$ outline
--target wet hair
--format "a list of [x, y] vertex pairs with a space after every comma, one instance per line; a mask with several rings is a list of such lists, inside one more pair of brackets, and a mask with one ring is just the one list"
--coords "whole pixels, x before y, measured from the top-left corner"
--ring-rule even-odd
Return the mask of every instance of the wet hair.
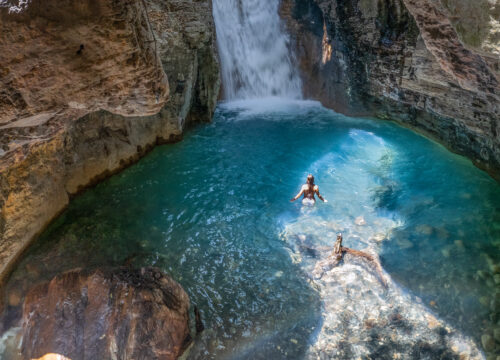
[[307, 177], [307, 183], [310, 184], [314, 184], [314, 176], [311, 174], [310, 173]]

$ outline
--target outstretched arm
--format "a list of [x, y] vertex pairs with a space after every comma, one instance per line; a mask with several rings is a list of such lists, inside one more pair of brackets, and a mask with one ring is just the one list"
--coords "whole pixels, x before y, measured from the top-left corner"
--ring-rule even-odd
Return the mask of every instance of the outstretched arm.
[[319, 199], [320, 199], [324, 202], [328, 202], [327, 200], [323, 198], [319, 191], [319, 187], [317, 186], [316, 185], [315, 189], [314, 189]]
[[290, 200], [292, 202], [298, 199], [304, 192], [304, 187], [302, 187], [300, 191], [295, 197]]

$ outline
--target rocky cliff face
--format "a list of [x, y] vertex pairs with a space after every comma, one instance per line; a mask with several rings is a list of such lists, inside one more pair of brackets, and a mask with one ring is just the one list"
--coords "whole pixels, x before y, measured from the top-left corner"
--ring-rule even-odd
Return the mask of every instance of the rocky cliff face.
[[500, 3], [484, 0], [472, 6], [472, 2], [453, 0], [283, 0], [281, 11], [296, 47], [299, 65], [305, 86], [305, 96], [319, 100], [326, 106], [350, 115], [373, 115], [398, 121], [420, 131], [444, 144], [452, 150], [468, 157], [478, 166], [500, 179], [500, 101], [499, 72], [500, 66], [498, 28]]
[[219, 92], [220, 81], [210, 0], [191, 1], [187, 0], [123, 0], [75, 1], [37, 0], [31, 2], [24, 12], [15, 15], [0, 7], [0, 274], [4, 272], [20, 252], [67, 204], [72, 195], [138, 159], [156, 144], [179, 140], [187, 123], [211, 120]]

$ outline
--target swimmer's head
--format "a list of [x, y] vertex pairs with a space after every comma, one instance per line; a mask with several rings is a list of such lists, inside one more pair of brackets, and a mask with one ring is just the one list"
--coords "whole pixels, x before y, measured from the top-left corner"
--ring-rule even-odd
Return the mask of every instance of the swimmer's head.
[[307, 183], [312, 185], [313, 183], [314, 185], [314, 176], [311, 174], [310, 173], [307, 177]]

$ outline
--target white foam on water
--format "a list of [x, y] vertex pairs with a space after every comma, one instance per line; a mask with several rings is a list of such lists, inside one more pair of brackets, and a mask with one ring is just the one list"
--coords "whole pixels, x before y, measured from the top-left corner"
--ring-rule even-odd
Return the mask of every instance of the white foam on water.
[[312, 111], [325, 111], [320, 102], [309, 100], [301, 100], [279, 97], [265, 97], [267, 98], [245, 99], [221, 102], [218, 106], [224, 110], [237, 111], [239, 115], [233, 119], [238, 120], [246, 120], [259, 115], [266, 115], [263, 119], [280, 119], [275, 115], [292, 115], [295, 117], [299, 114], [303, 114]]

